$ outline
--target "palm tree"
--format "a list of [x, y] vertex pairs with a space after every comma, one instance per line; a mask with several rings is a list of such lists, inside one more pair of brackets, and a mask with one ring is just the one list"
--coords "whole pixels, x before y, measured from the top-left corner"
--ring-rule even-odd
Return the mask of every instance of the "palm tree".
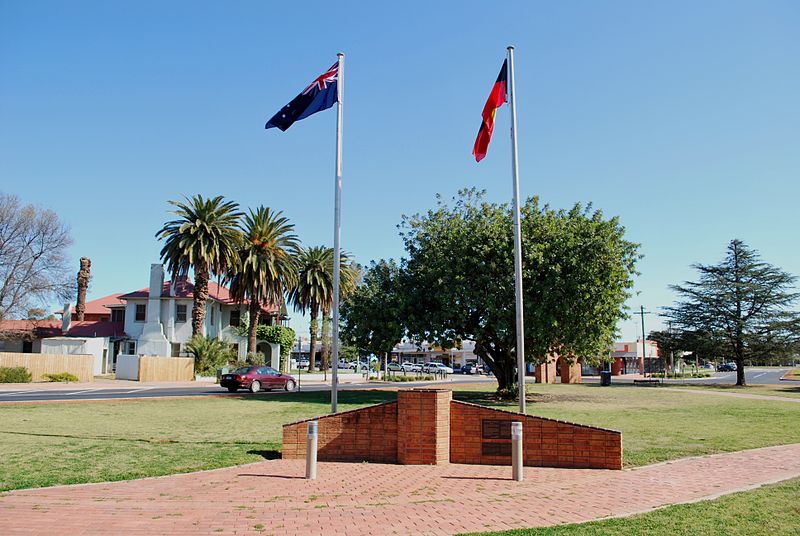
[[317, 338], [319, 313], [323, 306], [330, 298], [333, 288], [331, 271], [328, 266], [332, 266], [332, 249], [320, 246], [301, 249], [299, 256], [299, 275], [297, 283], [290, 293], [289, 298], [295, 309], [304, 314], [308, 311], [310, 315], [310, 348], [309, 371], [313, 371], [315, 364], [315, 354]]
[[224, 274], [238, 262], [237, 251], [241, 243], [242, 237], [239, 222], [242, 214], [237, 203], [224, 200], [223, 196], [206, 199], [200, 195], [196, 195], [191, 198], [185, 198], [185, 202], [175, 201], [168, 202], [177, 208], [172, 212], [177, 218], [167, 222], [156, 234], [157, 239], [166, 241], [160, 254], [174, 280], [187, 276], [190, 268], [193, 268], [195, 277], [193, 296], [192, 327], [193, 335], [203, 334], [205, 307], [208, 296], [208, 284], [211, 274]]
[[[361, 268], [356, 262], [351, 262], [347, 253], [342, 252], [340, 256], [340, 303], [348, 298], [355, 290], [359, 279], [361, 275]], [[322, 305], [322, 327], [321, 331], [322, 347], [322, 365], [325, 369], [328, 367], [331, 349], [330, 326], [333, 301], [333, 290], [331, 286], [330, 299]], [[331, 270], [331, 281], [333, 281], [333, 261], [329, 266], [329, 270]], [[331, 249], [330, 256], [332, 261], [333, 257], [333, 252]]]
[[247, 352], [254, 352], [256, 348], [256, 333], [262, 306], [268, 302], [282, 306], [284, 299], [284, 292], [294, 288], [297, 280], [297, 262], [295, 257], [300, 248], [292, 223], [279, 212], [273, 212], [267, 207], [261, 206], [243, 217], [244, 241], [239, 253], [239, 262], [237, 268], [231, 275], [231, 294], [233, 299], [240, 302], [249, 301], [249, 323]]

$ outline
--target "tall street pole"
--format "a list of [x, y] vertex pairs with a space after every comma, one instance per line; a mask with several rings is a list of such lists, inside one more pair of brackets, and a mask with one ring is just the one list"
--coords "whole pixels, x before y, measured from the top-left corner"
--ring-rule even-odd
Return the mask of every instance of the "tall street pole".
[[521, 231], [518, 168], [518, 155], [516, 115], [514, 55], [514, 46], [507, 46], [508, 58], [509, 106], [511, 118], [511, 134], [513, 194], [514, 222], [514, 248], [515, 282], [516, 339], [517, 371], [519, 402], [519, 410], [523, 415], [526, 411], [525, 390], [525, 365], [524, 342], [523, 301], [522, 276]]
[[333, 270], [332, 331], [332, 356], [333, 362], [331, 400], [331, 413], [337, 413], [338, 385], [339, 331], [340, 260], [341, 256], [340, 232], [341, 222], [342, 159], [342, 149], [344, 74], [344, 53], [338, 53], [337, 114], [336, 145], [334, 233]]

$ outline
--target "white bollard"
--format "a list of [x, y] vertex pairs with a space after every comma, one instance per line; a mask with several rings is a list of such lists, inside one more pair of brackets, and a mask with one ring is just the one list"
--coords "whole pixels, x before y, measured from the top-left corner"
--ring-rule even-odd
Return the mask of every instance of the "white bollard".
[[308, 424], [306, 461], [306, 479], [315, 480], [317, 471], [317, 456], [318, 434], [318, 421], [310, 421]]
[[511, 425], [512, 451], [512, 478], [516, 481], [523, 481], [523, 423], [514, 421]]

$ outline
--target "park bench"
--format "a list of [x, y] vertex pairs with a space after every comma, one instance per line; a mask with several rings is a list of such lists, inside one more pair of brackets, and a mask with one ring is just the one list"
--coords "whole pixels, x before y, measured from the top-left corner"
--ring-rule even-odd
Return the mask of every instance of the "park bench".
[[655, 386], [663, 384], [661, 379], [636, 379], [634, 380], [633, 381], [634, 385]]

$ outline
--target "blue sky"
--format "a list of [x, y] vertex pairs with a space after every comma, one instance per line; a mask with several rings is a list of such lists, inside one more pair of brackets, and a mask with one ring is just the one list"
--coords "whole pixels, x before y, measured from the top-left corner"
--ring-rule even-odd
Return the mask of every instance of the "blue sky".
[[[263, 123], [331, 64], [340, 50], [347, 54], [342, 245], [363, 263], [404, 253], [396, 228], [401, 215], [431, 208], [436, 192], [449, 197], [465, 185], [485, 189], [491, 201], [511, 200], [507, 107], [499, 111], [495, 136], [486, 159], [476, 165], [470, 154], [484, 102], [510, 43], [516, 46], [521, 191], [561, 208], [589, 201], [609, 215], [617, 215], [644, 255], [631, 306], [657, 310], [674, 299], [667, 286], [694, 276], [689, 264], [718, 262], [730, 238], [741, 238], [781, 268], [800, 275], [798, 179], [800, 172], [800, 4], [793, 1], [362, 2], [36, 2], [0, 1], [0, 190], [57, 211], [73, 228], [73, 258], [89, 256], [93, 262], [92, 297], [146, 286], [149, 263], [158, 261], [159, 246], [153, 235], [167, 218], [167, 200], [190, 194], [224, 195], [248, 207], [263, 204], [286, 212], [305, 244], [332, 244], [335, 113], [332, 109], [295, 124], [289, 131], [263, 130]], [[635, 318], [620, 324], [621, 338], [635, 338], [639, 324]], [[302, 319], [295, 315], [294, 327], [306, 330]], [[659, 326], [651, 315], [647, 328]]]

